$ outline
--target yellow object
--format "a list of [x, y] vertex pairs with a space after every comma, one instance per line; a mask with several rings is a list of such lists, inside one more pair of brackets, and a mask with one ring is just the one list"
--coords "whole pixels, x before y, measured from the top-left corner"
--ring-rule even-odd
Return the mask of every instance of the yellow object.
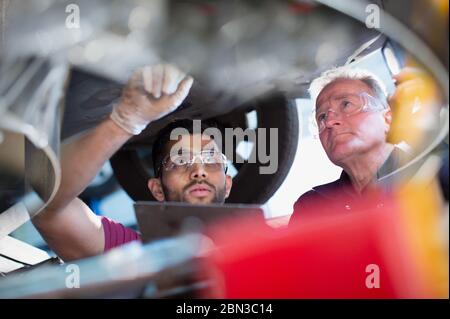
[[435, 131], [439, 126], [439, 111], [441, 103], [441, 98], [439, 89], [433, 78], [426, 72], [422, 69], [414, 65], [412, 60], [407, 63], [414, 66], [404, 68], [399, 74], [395, 76], [397, 88], [395, 94], [390, 98], [389, 102], [392, 112], [392, 124], [387, 139], [389, 143], [397, 144], [403, 141], [409, 144], [415, 150], [420, 150], [424, 144], [434, 137]]
[[440, 191], [436, 181], [429, 182], [416, 180], [408, 184], [400, 187], [398, 193], [398, 198], [400, 205], [402, 223], [405, 227], [413, 254], [412, 266], [416, 265], [426, 291], [425, 297], [430, 298], [449, 298], [449, 257], [448, 242], [445, 241], [444, 236], [449, 232], [443, 232], [442, 224], [443, 218], [442, 214], [448, 214], [448, 211], [444, 212], [442, 199], [440, 196]]

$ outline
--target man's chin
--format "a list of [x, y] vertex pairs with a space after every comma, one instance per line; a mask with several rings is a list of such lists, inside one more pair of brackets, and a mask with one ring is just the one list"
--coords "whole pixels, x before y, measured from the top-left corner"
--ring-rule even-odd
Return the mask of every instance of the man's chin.
[[363, 152], [365, 147], [356, 143], [342, 143], [340, 144], [335, 146], [328, 156], [331, 161], [337, 165], [336, 162], [339, 163], [347, 159]]
[[215, 198], [210, 196], [200, 197], [196, 197], [188, 196], [184, 198], [184, 202], [191, 203], [189, 204], [205, 205], [213, 203], [214, 199]]

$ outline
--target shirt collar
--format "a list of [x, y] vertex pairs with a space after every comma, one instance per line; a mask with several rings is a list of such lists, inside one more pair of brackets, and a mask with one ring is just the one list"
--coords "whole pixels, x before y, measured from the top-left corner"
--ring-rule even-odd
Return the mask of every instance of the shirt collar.
[[[358, 197], [360, 196], [354, 189], [349, 176], [343, 169], [339, 179], [332, 183], [327, 185], [331, 187], [321, 188], [313, 188], [317, 191], [323, 195], [330, 197], [330, 193], [329, 191], [331, 188], [335, 191], [332, 193], [337, 194], [331, 197], [342, 195], [342, 192], [353, 197]], [[407, 154], [402, 150], [400, 148], [394, 147], [388, 158], [378, 170], [377, 173], [377, 181], [378, 181], [389, 174], [395, 171], [399, 167], [401, 163], [401, 159]], [[392, 183], [390, 183], [389, 179], [380, 183], [381, 187], [383, 190], [388, 192], [392, 190]]]

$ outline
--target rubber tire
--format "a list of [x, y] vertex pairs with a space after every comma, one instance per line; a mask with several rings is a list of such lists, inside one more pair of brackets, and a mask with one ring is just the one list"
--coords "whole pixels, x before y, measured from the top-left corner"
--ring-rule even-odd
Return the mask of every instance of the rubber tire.
[[[273, 195], [283, 182], [291, 167], [297, 150], [299, 131], [299, 121], [295, 103], [281, 94], [276, 94], [257, 101], [254, 108], [257, 112], [258, 128], [266, 128], [269, 137], [269, 128], [278, 128], [278, 152], [279, 156], [277, 173], [265, 175], [259, 173], [260, 163], [243, 163], [233, 181], [233, 186], [229, 197], [225, 202], [232, 203], [264, 204]], [[124, 147], [111, 158], [111, 164], [117, 180], [131, 198], [136, 201], [155, 201], [148, 188], [146, 183], [151, 176], [144, 167], [140, 158], [135, 150]]]

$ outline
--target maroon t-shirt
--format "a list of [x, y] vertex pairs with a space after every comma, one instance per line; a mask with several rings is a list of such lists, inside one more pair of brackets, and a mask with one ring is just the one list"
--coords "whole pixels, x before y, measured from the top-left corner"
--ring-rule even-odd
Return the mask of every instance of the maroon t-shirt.
[[101, 219], [103, 227], [105, 239], [104, 252], [106, 252], [111, 249], [115, 247], [120, 246], [126, 243], [137, 240], [141, 240], [140, 236], [137, 232], [130, 228], [128, 228], [119, 223], [116, 222], [106, 217], [102, 216], [101, 215]]

